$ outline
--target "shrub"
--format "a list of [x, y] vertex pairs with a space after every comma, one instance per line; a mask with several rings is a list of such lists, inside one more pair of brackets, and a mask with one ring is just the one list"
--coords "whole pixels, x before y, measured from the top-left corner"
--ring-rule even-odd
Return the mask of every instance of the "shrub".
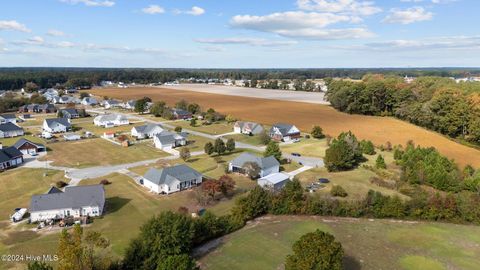
[[69, 184], [63, 181], [57, 181], [55, 184], [56, 187], [58, 188], [62, 188], [68, 185]]
[[178, 133], [181, 132], [182, 132], [182, 127], [180, 126], [176, 126], [174, 130], [174, 131]]
[[331, 189], [330, 194], [335, 197], [347, 197], [348, 195], [348, 194], [342, 186], [338, 185], [334, 185]]
[[312, 137], [318, 139], [320, 139], [325, 138], [325, 134], [324, 136], [322, 128], [319, 126], [315, 126], [312, 128], [311, 135]]
[[102, 179], [104, 180], [101, 180], [99, 184], [104, 185], [109, 185], [112, 183], [106, 179]]
[[374, 166], [378, 169], [386, 169], [387, 167], [384, 159], [382, 155], [378, 155], [376, 161], [376, 165]]

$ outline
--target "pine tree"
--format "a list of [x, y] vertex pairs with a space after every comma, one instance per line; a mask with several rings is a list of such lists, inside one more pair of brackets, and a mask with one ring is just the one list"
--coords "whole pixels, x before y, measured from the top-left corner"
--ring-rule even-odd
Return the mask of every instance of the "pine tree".
[[281, 161], [282, 157], [282, 153], [279, 147], [278, 143], [274, 142], [275, 141], [270, 141], [267, 146], [264, 153], [264, 157], [273, 156], [279, 161]]
[[215, 150], [213, 144], [211, 142], [207, 142], [204, 147], [204, 149], [205, 153], [209, 155], [213, 154], [213, 153]]
[[229, 152], [231, 152], [235, 150], [235, 140], [233, 138], [229, 138], [227, 141], [226, 146], [226, 150]]
[[384, 159], [382, 155], [378, 155], [377, 159], [376, 160], [376, 168], [379, 169], [386, 169], [386, 167], [387, 167]]

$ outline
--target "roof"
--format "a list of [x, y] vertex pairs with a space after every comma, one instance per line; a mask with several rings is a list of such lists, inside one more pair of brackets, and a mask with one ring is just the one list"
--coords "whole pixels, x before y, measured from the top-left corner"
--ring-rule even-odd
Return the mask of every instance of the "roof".
[[290, 177], [289, 175], [285, 173], [280, 172], [278, 173], [273, 173], [261, 178], [261, 180], [264, 180], [274, 185], [282, 182], [289, 179]]
[[138, 133], [150, 133], [157, 128], [159, 128], [163, 130], [163, 127], [161, 125], [157, 124], [148, 124], [146, 125], [145, 125], [134, 127]]
[[16, 115], [14, 114], [2, 114], [1, 113], [0, 118], [7, 119], [16, 119]]
[[288, 131], [290, 131], [294, 125], [290, 124], [281, 123], [277, 123], [272, 126], [272, 130], [273, 128], [277, 128], [280, 131], [283, 136], [288, 135]]
[[22, 138], [18, 140], [13, 146], [14, 147], [17, 149], [18, 149], [26, 143], [29, 143], [37, 147], [38, 148], [44, 148], [46, 147], [42, 144], [38, 144], [26, 139]]
[[56, 192], [39, 195], [33, 195], [31, 199], [30, 208], [30, 212], [53, 210], [69, 208], [77, 209], [82, 207], [93, 206], [103, 207], [105, 203], [105, 193], [103, 185], [90, 185], [86, 186], [67, 186], [64, 192]]
[[83, 100], [84, 102], [91, 103], [97, 103], [97, 100], [93, 97], [84, 97]]
[[249, 128], [250, 130], [254, 130], [257, 126], [261, 126], [257, 123], [253, 122], [248, 122], [238, 121], [234, 124], [239, 127], [243, 130], [245, 128]]
[[49, 127], [51, 127], [58, 124], [58, 125], [62, 125], [66, 127], [71, 127], [71, 125], [67, 118], [54, 118], [50, 119], [45, 119], [46, 122]]
[[280, 164], [273, 156], [265, 157], [259, 157], [253, 154], [246, 152], [244, 152], [236, 158], [231, 161], [231, 164], [236, 167], [243, 167], [243, 165], [247, 162], [254, 162], [258, 164], [260, 168], [264, 170], [275, 166], [279, 166]]
[[0, 131], [6, 132], [11, 131], [23, 130], [22, 128], [10, 122], [8, 122], [4, 124], [0, 124]]
[[163, 144], [171, 144], [175, 143], [176, 140], [179, 140], [186, 139], [186, 134], [184, 133], [174, 133], [169, 131], [165, 131], [165, 130], [157, 134], [155, 134], [155, 137]]
[[59, 189], [53, 186], [47, 191], [46, 195], [47, 194], [57, 193], [61, 193], [64, 192]]
[[100, 115], [95, 118], [95, 120], [101, 122], [105, 122], [120, 121], [127, 120], [126, 116], [118, 114], [106, 114], [104, 115]]
[[78, 114], [78, 113], [77, 109], [71, 108], [67, 108], [60, 110], [64, 113], [66, 112], [71, 115]]
[[12, 146], [11, 147], [7, 147], [2, 149], [0, 149], [0, 162], [6, 162], [11, 160], [16, 157], [23, 156], [23, 154], [16, 148]]
[[176, 108], [174, 108], [173, 107], [172, 112], [178, 115], [191, 115], [191, 113], [185, 110]]
[[170, 167], [164, 168], [160, 170], [155, 168], [152, 168], [142, 177], [158, 185], [164, 184], [169, 185], [173, 183], [177, 180], [181, 182], [186, 182], [202, 176], [202, 174], [195, 170], [184, 164], [179, 164], [181, 165], [177, 165]]
[[103, 103], [108, 104], [106, 103], [111, 104], [119, 104], [120, 102], [116, 100], [110, 99], [111, 100], [107, 100]]

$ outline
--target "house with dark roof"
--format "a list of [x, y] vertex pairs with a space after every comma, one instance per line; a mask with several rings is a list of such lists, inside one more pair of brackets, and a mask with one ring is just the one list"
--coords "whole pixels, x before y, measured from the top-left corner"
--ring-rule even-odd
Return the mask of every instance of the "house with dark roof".
[[245, 173], [244, 168], [245, 163], [251, 162], [255, 163], [259, 166], [260, 170], [259, 177], [264, 177], [273, 173], [278, 173], [280, 169], [280, 164], [275, 157], [271, 156], [267, 157], [259, 157], [253, 154], [248, 152], [244, 152], [230, 162], [228, 168], [229, 172], [236, 172], [244, 174]]
[[193, 115], [189, 112], [185, 110], [176, 108], [173, 108], [172, 111], [172, 113], [175, 119], [191, 119]]
[[142, 177], [141, 183], [152, 192], [160, 194], [168, 194], [191, 188], [197, 186], [201, 184], [203, 179], [203, 175], [197, 171], [183, 164], [161, 169], [152, 168]]
[[19, 112], [26, 113], [26, 112], [35, 113], [55, 113], [56, 111], [56, 109], [54, 105], [49, 103], [50, 104], [30, 104], [22, 106], [19, 107]]
[[155, 147], [162, 150], [168, 150], [166, 151], [173, 149], [173, 148], [183, 146], [187, 144], [187, 134], [183, 133], [176, 133], [168, 131], [163, 131], [163, 132], [156, 134], [153, 138]]
[[1, 144], [0, 145], [0, 170], [4, 170], [15, 167], [23, 163], [23, 155], [19, 150], [12, 146], [3, 148]]
[[35, 143], [29, 140], [22, 138], [21, 138], [12, 146], [19, 150], [22, 154], [27, 155], [35, 155], [39, 152], [43, 152], [47, 149], [46, 148], [43, 144]]
[[0, 117], [0, 124], [9, 123], [7, 122], [11, 123], [16, 124], [17, 120], [16, 115], [14, 114], [1, 114]]
[[286, 142], [298, 139], [302, 136], [301, 135], [300, 131], [296, 126], [289, 124], [282, 123], [278, 123], [273, 125], [269, 132], [269, 135], [273, 140], [278, 141], [282, 141]]
[[57, 133], [66, 132], [70, 130], [71, 130], [72, 126], [71, 127], [70, 119], [66, 118], [55, 118], [51, 119], [45, 119], [43, 123], [43, 130], [46, 131], [50, 133]]
[[65, 108], [60, 110], [62, 114], [62, 117], [65, 118], [72, 119], [81, 117], [77, 109], [73, 108]]
[[107, 109], [118, 107], [122, 107], [122, 103], [116, 100], [111, 99], [109, 100], [105, 100], [103, 103], [104, 108]]
[[146, 124], [148, 125], [137, 126], [132, 128], [131, 132], [131, 136], [136, 138], [139, 139], [152, 138], [156, 135], [163, 132], [164, 130], [161, 125], [155, 124]]
[[10, 122], [6, 122], [8, 123], [0, 124], [0, 138], [8, 138], [12, 137], [23, 136], [24, 134], [24, 129]]
[[72, 217], [76, 218], [86, 216], [94, 217], [103, 215], [105, 203], [105, 193], [103, 185], [88, 185], [86, 186], [67, 186], [63, 192], [58, 189], [50, 189], [46, 194], [36, 195], [32, 196], [29, 209], [31, 222], [36, 222], [62, 219], [68, 217]]
[[82, 101], [81, 102], [82, 105], [88, 105], [93, 106], [98, 104], [98, 101], [93, 97], [84, 97]]
[[236, 121], [234, 125], [234, 132], [237, 133], [251, 135], [255, 135], [259, 134], [264, 130], [263, 126], [257, 123], [251, 122]]

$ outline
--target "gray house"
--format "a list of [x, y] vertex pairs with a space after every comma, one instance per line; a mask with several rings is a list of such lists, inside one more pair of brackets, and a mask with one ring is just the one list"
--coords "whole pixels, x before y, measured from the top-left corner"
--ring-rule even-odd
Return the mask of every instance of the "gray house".
[[280, 163], [273, 156], [265, 157], [259, 157], [253, 154], [246, 152], [244, 152], [236, 158], [232, 160], [229, 164], [228, 168], [230, 172], [244, 173], [243, 165], [248, 162], [253, 162], [257, 164], [261, 169], [259, 177], [264, 177], [270, 174], [274, 173], [278, 173], [280, 168]]
[[290, 179], [290, 175], [280, 172], [278, 173], [274, 173], [258, 179], [257, 184], [263, 188], [266, 189], [273, 191], [278, 191], [282, 189]]
[[278, 123], [273, 125], [269, 132], [269, 136], [274, 140], [277, 141], [282, 141], [286, 142], [294, 140], [298, 140], [301, 136], [300, 130], [295, 126], [291, 124]]
[[29, 140], [22, 138], [21, 138], [12, 146], [19, 150], [22, 154], [27, 155], [25, 154], [33, 155], [37, 154], [39, 152], [44, 152], [47, 148], [42, 144], [35, 143]]
[[67, 186], [64, 192], [58, 189], [51, 188], [46, 194], [36, 195], [32, 196], [29, 210], [31, 222], [35, 222], [62, 219], [66, 217], [73, 217], [75, 218], [85, 216], [101, 216], [103, 213], [105, 202], [105, 193], [103, 185], [89, 185], [87, 186]]
[[19, 165], [23, 163], [23, 154], [19, 150], [14, 147], [7, 147], [5, 148], [1, 147], [1, 143], [0, 146], [0, 170], [3, 170], [18, 166]]
[[8, 123], [9, 122], [15, 124], [17, 122], [16, 119], [16, 115], [14, 114], [4, 114], [0, 115], [0, 124]]
[[7, 138], [11, 137], [22, 136], [24, 135], [24, 129], [10, 122], [8, 122], [4, 124], [0, 124], [0, 138]]
[[152, 168], [144, 175], [142, 180], [142, 184], [151, 191], [160, 194], [168, 194], [190, 188], [194, 187], [201, 184], [203, 179], [202, 174], [186, 165], [182, 164], [170, 167], [159, 169]]
[[77, 109], [73, 108], [68, 108], [64, 109], [61, 109], [62, 117], [65, 118], [72, 119], [81, 117]]
[[148, 125], [136, 126], [138, 127], [133, 127], [131, 131], [131, 135], [132, 137], [136, 137], [137, 139], [152, 138], [157, 134], [158, 134], [164, 131], [164, 130], [161, 125], [155, 124], [146, 124]]

